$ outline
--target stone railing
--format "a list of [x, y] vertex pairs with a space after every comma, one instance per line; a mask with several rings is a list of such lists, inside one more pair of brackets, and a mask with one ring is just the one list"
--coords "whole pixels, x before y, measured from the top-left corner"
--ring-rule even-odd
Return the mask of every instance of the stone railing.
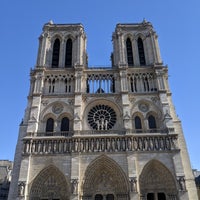
[[177, 144], [177, 135], [175, 134], [166, 135], [165, 133], [161, 135], [151, 135], [147, 136], [133, 135], [118, 135], [98, 136], [94, 137], [88, 136], [84, 136], [76, 137], [78, 136], [68, 137], [25, 137], [23, 141], [24, 142], [23, 153], [24, 155], [35, 154], [60, 154], [86, 152], [114, 152], [137, 151], [169, 151], [178, 149]]
[[141, 134], [159, 134], [157, 133], [164, 134], [174, 134], [174, 128], [167, 128], [163, 129], [142, 129], [132, 130], [134, 129], [126, 130], [93, 130], [75, 131], [71, 131], [53, 132], [37, 132], [36, 135], [32, 134], [33, 133], [26, 135], [29, 136], [46, 137], [51, 137], [62, 136], [67, 137], [78, 136], [95, 135], [124, 135]]
[[54, 137], [59, 136], [70, 137], [74, 135], [74, 131], [63, 131], [59, 132], [38, 132], [37, 135], [39, 137], [44, 137], [42, 136], [49, 137]]

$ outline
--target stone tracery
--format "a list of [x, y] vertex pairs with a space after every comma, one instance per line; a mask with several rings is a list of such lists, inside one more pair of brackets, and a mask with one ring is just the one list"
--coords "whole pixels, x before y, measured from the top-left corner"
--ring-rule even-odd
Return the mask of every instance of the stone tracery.
[[107, 130], [112, 129], [116, 122], [116, 114], [114, 110], [109, 106], [108, 105], [104, 105], [100, 104], [101, 105], [97, 105], [90, 110], [88, 116], [88, 121], [90, 125], [93, 129], [100, 130]]
[[37, 199], [37, 198], [41, 199], [46, 198], [44, 199], [52, 198], [56, 198], [62, 200], [70, 199], [69, 198], [70, 195], [69, 190], [69, 185], [66, 180], [64, 176], [57, 168], [53, 166], [49, 166], [40, 172], [36, 178], [33, 181], [31, 185], [30, 194], [30, 199]]
[[141, 194], [146, 196], [146, 194], [152, 191], [161, 192], [171, 195], [172, 197], [176, 197], [177, 193], [176, 184], [174, 178], [171, 173], [163, 164], [156, 160], [153, 160], [148, 163], [145, 166], [139, 178], [140, 190], [140, 192]]
[[116, 195], [120, 194], [124, 196], [125, 197], [121, 199], [127, 199], [128, 197], [128, 193], [129, 187], [128, 182], [124, 173], [120, 167], [111, 159], [106, 156], [102, 155], [94, 160], [88, 167], [86, 171], [84, 176], [83, 187], [83, 199], [87, 196], [93, 196], [96, 194], [101, 194], [105, 195], [108, 194], [112, 194]]

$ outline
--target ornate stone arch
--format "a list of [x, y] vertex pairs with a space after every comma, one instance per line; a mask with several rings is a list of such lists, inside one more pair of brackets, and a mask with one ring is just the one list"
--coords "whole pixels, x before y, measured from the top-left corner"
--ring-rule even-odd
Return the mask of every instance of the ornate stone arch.
[[51, 46], [53, 46], [54, 42], [57, 38], [61, 41], [59, 42], [62, 42], [63, 38], [61, 34], [59, 33], [54, 33], [51, 37]]
[[145, 42], [143, 41], [147, 38], [146, 37], [145, 35], [141, 33], [137, 33], [135, 37], [137, 41], [139, 37], [140, 38], [141, 38], [143, 42]]
[[42, 110], [40, 114], [39, 119], [40, 124], [39, 125], [39, 129], [40, 131], [44, 131], [45, 126], [47, 118], [50, 117], [52, 117], [56, 123], [58, 123], [60, 119], [58, 116], [65, 116], [63, 115], [69, 116], [69, 119], [72, 120], [73, 120], [73, 112], [70, 106], [70, 105], [67, 104], [63, 102], [57, 101], [49, 104]]
[[64, 112], [58, 116], [58, 120], [61, 121], [63, 117], [68, 117], [70, 119], [68, 120], [73, 120], [73, 116], [70, 114], [72, 113]]
[[54, 130], [55, 125], [56, 117], [53, 113], [47, 113], [39, 123], [39, 132], [46, 132], [47, 123], [48, 119], [51, 119], [49, 118], [53, 119], [53, 132]]
[[55, 121], [56, 120], [56, 116], [52, 113], [47, 113], [42, 120], [43, 122], [47, 122], [45, 121], [49, 118], [51, 118]]
[[[124, 37], [124, 45], [125, 55], [127, 64], [134, 65], [135, 59], [134, 50], [135, 42], [133, 34], [127, 33]], [[130, 45], [129, 47], [130, 51], [127, 51], [127, 41], [130, 40]], [[128, 59], [129, 57], [130, 59], [130, 60]]]
[[64, 200], [69, 200], [70, 198], [70, 189], [69, 184], [65, 177], [59, 169], [52, 165], [50, 165], [50, 166], [43, 169], [35, 178], [30, 185], [30, 200], [41, 199], [51, 199], [49, 198]]
[[[71, 60], [72, 64], [71, 62], [72, 66], [73, 66], [76, 59], [75, 56], [76, 58], [77, 47], [76, 42], [77, 38], [75, 33], [71, 32], [67, 32], [64, 36], [64, 41], [63, 46], [64, 46], [63, 48], [64, 52], [63, 50], [64, 61], [65, 63], [66, 55], [66, 45], [68, 40], [70, 39], [72, 42], [72, 52], [71, 50], [72, 55], [70, 56], [72, 56]], [[66, 67], [65, 65], [64, 67]]]
[[97, 158], [88, 166], [84, 175], [82, 186], [82, 194], [83, 198], [88, 197], [94, 199], [95, 195], [98, 194], [106, 195], [109, 194], [113, 194], [117, 200], [119, 198], [123, 200], [127, 200], [129, 198], [128, 196], [129, 190], [129, 186], [127, 178], [124, 172], [120, 166], [113, 160], [105, 155], [102, 155]]
[[[148, 121], [149, 116], [153, 116], [155, 119], [156, 125], [156, 129], [160, 129], [161, 127], [161, 122], [160, 117], [158, 112], [153, 111], [149, 111], [146, 115], [147, 122]], [[148, 130], [149, 128], [149, 124], [147, 128]]]
[[[59, 33], [54, 33], [53, 35], [52, 33], [50, 40], [49, 39], [50, 43], [50, 47], [49, 45], [50, 48], [48, 52], [48, 58], [50, 66], [52, 67], [53, 50], [54, 44], [57, 38], [59, 41], [60, 46], [59, 51], [59, 57], [58, 61], [60, 62], [61, 56], [61, 46], [63, 39], [62, 35]], [[59, 67], [59, 64], [58, 65]]]
[[69, 122], [69, 131], [73, 130], [73, 122], [74, 118], [73, 117], [70, 113], [66, 112], [64, 112], [60, 114], [57, 120], [59, 124], [60, 129], [59, 127], [60, 131], [61, 129], [61, 123], [63, 118], [68, 118]]
[[132, 125], [133, 129], [136, 129], [135, 124], [135, 117], [139, 117], [141, 121], [141, 124], [142, 128], [140, 129], [145, 129], [144, 117], [143, 113], [142, 113], [138, 111], [134, 113], [133, 112], [132, 119]]
[[134, 35], [130, 33], [128, 33], [124, 35], [124, 44], [126, 44], [126, 40], [129, 38], [133, 44], [134, 39]]
[[158, 160], [152, 160], [146, 164], [143, 169], [140, 175], [139, 180], [140, 193], [142, 196], [146, 196], [149, 193], [156, 193], [161, 192], [165, 194], [166, 195], [176, 196], [177, 194], [177, 189], [176, 182], [174, 177], [168, 168]]
[[137, 48], [139, 63], [141, 65], [146, 65], [146, 56], [145, 45], [146, 47], [145, 42], [145, 38], [142, 33], [138, 33], [140, 34], [137, 34], [136, 38]]
[[76, 38], [74, 34], [70, 33], [67, 33], [64, 37], [65, 42], [69, 39], [73, 40], [71, 41], [74, 42]]
[[[142, 99], [134, 103], [131, 109], [131, 115], [134, 116], [134, 114], [139, 112], [140, 113], [144, 116], [144, 120], [147, 120], [149, 115], [153, 115], [155, 117], [157, 125], [157, 128], [163, 128], [162, 122], [163, 120], [163, 113], [159, 106], [152, 102], [147, 99]], [[147, 126], [146, 129], [148, 129], [148, 124], [146, 123], [145, 125]]]
[[70, 105], [64, 102], [58, 101], [54, 101], [56, 102], [53, 102], [44, 107], [44, 108], [40, 113], [39, 120], [43, 120], [45, 116], [49, 113], [53, 113], [52, 114], [57, 116], [65, 112], [66, 113], [68, 113], [68, 115], [73, 116], [73, 110]]

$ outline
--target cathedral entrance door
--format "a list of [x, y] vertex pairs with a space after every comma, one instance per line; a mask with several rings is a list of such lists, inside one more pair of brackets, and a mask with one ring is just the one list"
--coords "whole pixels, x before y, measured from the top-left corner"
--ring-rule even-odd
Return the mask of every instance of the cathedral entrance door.
[[62, 172], [58, 171], [60, 170], [54, 166], [51, 165], [46, 168], [43, 169], [36, 177], [33, 181], [31, 185], [30, 192], [30, 200], [38, 199], [41, 200], [60, 200], [69, 199], [70, 193], [69, 186], [67, 181], [65, 178], [65, 177]]
[[117, 199], [124, 200], [128, 200], [129, 198], [129, 186], [128, 181], [126, 178], [126, 176], [120, 166], [113, 160], [104, 155], [100, 155], [102, 156], [97, 157], [88, 167], [85, 173], [84, 179], [83, 190], [83, 195], [82, 199], [84, 199], [84, 200], [89, 198], [95, 200], [113, 200]]
[[166, 197], [164, 193], [148, 193], [147, 196], [147, 200], [166, 200]]
[[103, 195], [101, 194], [96, 194], [95, 196], [95, 200], [114, 200], [114, 195], [112, 194]]
[[144, 196], [145, 196], [147, 200], [165, 200], [167, 199], [166, 194], [176, 197], [177, 193], [177, 190], [175, 180], [173, 176], [166, 166], [165, 166], [160, 162], [156, 160], [153, 160], [148, 163], [144, 167], [139, 179], [140, 187], [140, 193]]

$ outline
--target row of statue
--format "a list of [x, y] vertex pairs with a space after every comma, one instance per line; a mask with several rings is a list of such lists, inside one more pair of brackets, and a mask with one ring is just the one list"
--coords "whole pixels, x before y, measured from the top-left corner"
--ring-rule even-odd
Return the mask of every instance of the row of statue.
[[24, 154], [35, 153], [60, 153], [83, 152], [101, 152], [129, 151], [165, 151], [177, 149], [177, 136], [171, 135], [166, 136], [144, 137], [120, 137], [114, 138], [108, 137], [110, 138], [79, 138], [55, 139], [57, 138], [51, 139], [41, 139], [29, 140], [31, 139], [24, 140], [24, 147], [23, 152]]

